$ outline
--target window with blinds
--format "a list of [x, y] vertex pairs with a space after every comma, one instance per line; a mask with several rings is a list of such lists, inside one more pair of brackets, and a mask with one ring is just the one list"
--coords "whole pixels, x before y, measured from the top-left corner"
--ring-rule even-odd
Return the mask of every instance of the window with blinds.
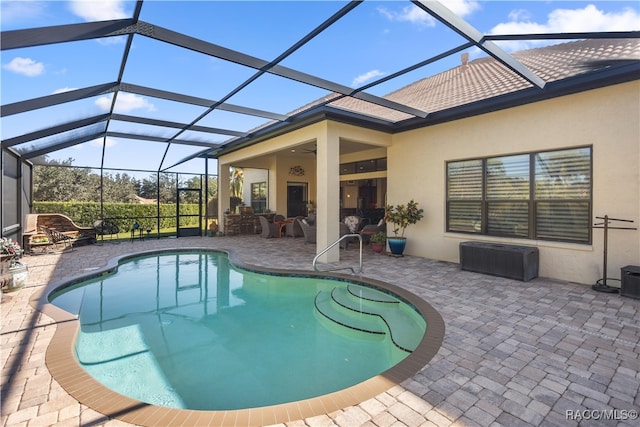
[[591, 211], [591, 148], [579, 148], [575, 149], [540, 153], [535, 155], [535, 173], [536, 227], [537, 238], [581, 242], [588, 242], [590, 237]]
[[477, 159], [447, 162], [447, 230], [451, 231], [513, 237], [587, 243], [591, 242], [591, 201], [592, 151], [589, 147]]
[[478, 233], [482, 233], [482, 212], [483, 190], [483, 160], [468, 160], [448, 163], [447, 216], [449, 231], [456, 231]]

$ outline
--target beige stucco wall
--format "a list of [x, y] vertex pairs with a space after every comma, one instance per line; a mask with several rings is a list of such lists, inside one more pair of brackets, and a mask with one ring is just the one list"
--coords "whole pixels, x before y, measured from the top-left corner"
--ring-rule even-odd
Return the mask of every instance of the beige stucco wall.
[[[322, 124], [314, 124], [267, 141], [238, 150], [218, 159], [220, 169], [226, 169], [230, 166], [249, 168], [260, 168], [269, 170], [268, 193], [268, 208], [274, 212], [286, 214], [286, 181], [305, 182], [309, 184], [309, 194], [315, 195], [315, 176], [316, 172], [314, 156], [307, 154], [296, 156], [289, 156], [277, 155], [277, 153], [300, 144], [316, 140], [318, 132], [322, 130]], [[305, 176], [289, 176], [290, 167], [300, 165], [305, 171]], [[224, 199], [220, 199], [219, 209], [222, 213], [226, 208]]]
[[[593, 146], [593, 216], [605, 216], [634, 220], [634, 224], [620, 223], [621, 226], [637, 225], [640, 218], [640, 83], [636, 81], [487, 114], [395, 135], [388, 151], [388, 195], [390, 204], [404, 203], [413, 197], [425, 210], [425, 219], [407, 229], [408, 242], [405, 253], [453, 262], [459, 262], [458, 248], [460, 242], [469, 240], [498, 241], [538, 246], [540, 254], [540, 276], [590, 284], [603, 277], [603, 230], [593, 230], [593, 245], [581, 245], [514, 239], [497, 239], [489, 237], [450, 233], [445, 232], [445, 163], [449, 160], [509, 154], [587, 145]], [[609, 233], [607, 277], [620, 279], [620, 267], [631, 264], [640, 266], [640, 231], [613, 230]]]
[[[324, 198], [318, 191], [316, 184], [317, 169], [315, 156], [307, 153], [297, 155], [285, 154], [290, 148], [304, 143], [317, 141], [319, 137], [327, 134], [327, 123], [317, 123], [229, 154], [218, 159], [220, 170], [227, 170], [230, 165], [238, 167], [269, 169], [269, 209], [278, 213], [286, 214], [287, 204], [286, 198], [287, 182], [307, 182], [309, 198], [317, 204], [322, 204]], [[330, 128], [333, 133], [339, 134], [341, 139], [368, 144], [381, 147], [341, 156], [340, 162], [348, 162], [370, 158], [386, 156], [386, 146], [391, 144], [392, 135], [341, 123], [331, 123]], [[344, 176], [339, 179], [364, 179], [384, 177], [385, 173], [376, 172], [369, 174], [360, 174], [356, 177]], [[289, 175], [292, 166], [301, 166], [305, 172], [304, 176]], [[219, 210], [221, 214], [227, 207], [221, 198]], [[331, 197], [336, 196], [338, 189], [330, 191]]]

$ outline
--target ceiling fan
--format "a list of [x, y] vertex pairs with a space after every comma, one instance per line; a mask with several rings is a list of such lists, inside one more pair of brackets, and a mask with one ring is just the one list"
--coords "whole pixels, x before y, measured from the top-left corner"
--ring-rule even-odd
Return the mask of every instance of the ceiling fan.
[[306, 153], [312, 153], [313, 155], [317, 155], [317, 146], [318, 145], [314, 144], [314, 148], [312, 149], [303, 149], [302, 151]]

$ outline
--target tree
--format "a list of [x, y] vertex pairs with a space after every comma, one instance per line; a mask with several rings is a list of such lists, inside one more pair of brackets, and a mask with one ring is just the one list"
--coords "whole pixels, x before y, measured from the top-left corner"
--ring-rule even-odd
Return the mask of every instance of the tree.
[[90, 201], [99, 202], [101, 197], [104, 202], [128, 202], [134, 200], [140, 186], [139, 181], [125, 173], [116, 173], [115, 175], [104, 173], [102, 179], [98, 173], [93, 172], [88, 168], [73, 167], [73, 157], [60, 161], [43, 156], [34, 167], [33, 183], [34, 187], [34, 201]]
[[106, 173], [103, 176], [103, 200], [106, 202], [128, 202], [135, 201], [135, 195], [137, 195], [137, 189], [139, 186], [137, 180], [125, 173], [121, 174], [117, 173], [113, 175]]
[[160, 179], [160, 193], [158, 196], [157, 179], [157, 175], [151, 175], [147, 178], [144, 179], [140, 185], [140, 191], [139, 196], [150, 199], [159, 199], [160, 203], [176, 203], [176, 193], [177, 189], [176, 185], [175, 174], [171, 173], [162, 173], [159, 175]]
[[44, 156], [41, 163], [34, 166], [33, 175], [33, 182], [34, 200], [41, 201], [83, 201], [92, 200], [92, 197], [95, 193], [95, 188], [91, 188], [89, 177], [90, 171], [87, 169], [75, 168], [71, 167], [74, 160], [72, 157], [62, 161], [51, 160]]

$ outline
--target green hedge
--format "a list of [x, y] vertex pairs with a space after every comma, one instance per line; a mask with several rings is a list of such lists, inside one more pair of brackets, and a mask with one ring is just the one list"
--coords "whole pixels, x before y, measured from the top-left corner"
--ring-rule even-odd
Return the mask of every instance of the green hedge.
[[[129, 230], [134, 222], [138, 221], [143, 228], [157, 229], [157, 205], [125, 203], [103, 203], [104, 218], [109, 218], [123, 230]], [[100, 212], [100, 204], [96, 202], [33, 202], [33, 213], [59, 213], [68, 216], [79, 226], [92, 226], [96, 220], [102, 219]], [[160, 204], [160, 229], [176, 228], [176, 204]], [[181, 214], [198, 215], [198, 204], [181, 204]], [[182, 226], [198, 226], [198, 216], [184, 218], [180, 221]]]

